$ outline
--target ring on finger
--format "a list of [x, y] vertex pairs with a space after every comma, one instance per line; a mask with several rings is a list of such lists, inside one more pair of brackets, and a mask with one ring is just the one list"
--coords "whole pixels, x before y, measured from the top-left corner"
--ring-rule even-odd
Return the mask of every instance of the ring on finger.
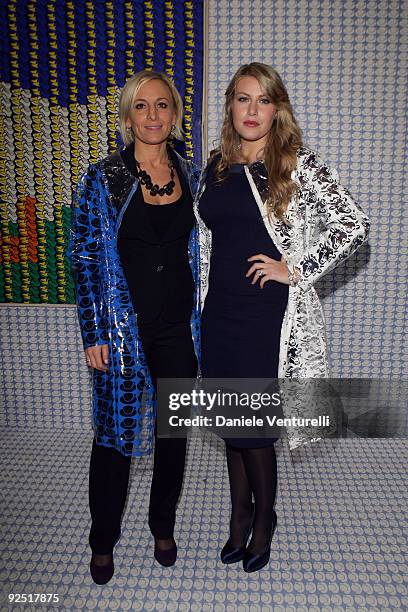
[[266, 273], [262, 270], [258, 270], [258, 277], [260, 277], [264, 275]]

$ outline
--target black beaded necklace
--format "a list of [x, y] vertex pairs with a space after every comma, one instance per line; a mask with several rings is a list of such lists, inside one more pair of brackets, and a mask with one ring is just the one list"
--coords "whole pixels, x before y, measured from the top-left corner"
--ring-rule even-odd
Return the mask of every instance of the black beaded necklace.
[[175, 179], [174, 166], [173, 162], [169, 154], [169, 160], [168, 164], [170, 171], [170, 181], [166, 184], [161, 187], [157, 184], [153, 184], [152, 180], [150, 176], [146, 171], [141, 169], [140, 164], [137, 159], [136, 161], [135, 159], [137, 175], [139, 179], [141, 184], [144, 185], [151, 195], [154, 196], [158, 195], [161, 196], [165, 195], [170, 195], [174, 192], [175, 184], [174, 177]]

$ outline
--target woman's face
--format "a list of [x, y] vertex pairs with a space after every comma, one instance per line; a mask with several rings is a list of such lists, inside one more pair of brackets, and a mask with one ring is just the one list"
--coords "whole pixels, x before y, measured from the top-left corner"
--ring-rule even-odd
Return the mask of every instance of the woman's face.
[[276, 108], [266, 94], [255, 77], [249, 76], [245, 76], [240, 78], [237, 82], [231, 108], [233, 125], [241, 140], [252, 141], [252, 142], [261, 141], [266, 141], [276, 113]]
[[132, 129], [134, 135], [135, 141], [140, 141], [146, 144], [159, 144], [166, 141], [176, 120], [176, 114], [172, 97], [170, 90], [166, 84], [159, 79], [152, 79], [141, 86], [134, 97], [126, 122], [126, 127]]

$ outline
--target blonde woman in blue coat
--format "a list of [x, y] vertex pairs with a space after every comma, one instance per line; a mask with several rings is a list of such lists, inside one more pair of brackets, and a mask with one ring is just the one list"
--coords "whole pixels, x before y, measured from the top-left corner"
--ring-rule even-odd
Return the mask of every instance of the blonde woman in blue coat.
[[90, 567], [92, 578], [97, 584], [106, 584], [114, 573], [113, 549], [120, 535], [120, 524], [127, 493], [131, 456], [141, 457], [154, 452], [154, 466], [149, 508], [149, 526], [154, 538], [154, 556], [161, 565], [170, 566], [176, 561], [177, 548], [174, 536], [176, 506], [181, 490], [185, 463], [186, 439], [155, 439], [155, 385], [158, 377], [196, 377], [199, 340], [198, 243], [193, 208], [199, 170], [175, 153], [167, 143], [172, 134], [181, 138], [183, 108], [180, 96], [171, 80], [164, 74], [145, 70], [130, 78], [121, 92], [119, 114], [121, 132], [126, 148], [90, 166], [80, 182], [74, 205], [71, 252], [76, 281], [78, 310], [87, 362], [93, 373], [93, 421], [94, 437], [90, 466], [89, 497], [92, 522], [89, 540], [92, 551]]

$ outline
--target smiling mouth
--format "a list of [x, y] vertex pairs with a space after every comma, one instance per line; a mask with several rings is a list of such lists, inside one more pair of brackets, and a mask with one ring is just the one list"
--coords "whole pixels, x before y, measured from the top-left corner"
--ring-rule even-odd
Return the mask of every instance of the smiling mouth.
[[245, 121], [244, 124], [245, 126], [250, 127], [255, 127], [259, 126], [259, 123], [252, 121]]
[[162, 127], [162, 125], [155, 125], [151, 126], [145, 126], [145, 129], [150, 129], [154, 130], [161, 129]]

